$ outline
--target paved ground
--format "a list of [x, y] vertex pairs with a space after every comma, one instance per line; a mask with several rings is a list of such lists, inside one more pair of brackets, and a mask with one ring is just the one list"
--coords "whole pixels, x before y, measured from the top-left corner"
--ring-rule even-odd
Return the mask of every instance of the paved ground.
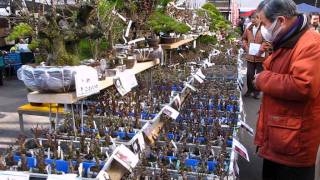
[[[241, 157], [239, 157], [238, 166], [239, 164], [240, 172], [240, 180], [261, 180], [262, 160], [257, 154], [255, 154], [256, 147], [253, 145], [253, 141], [254, 137], [250, 136], [247, 132], [243, 131], [240, 131], [239, 138], [241, 143], [247, 148], [250, 158], [250, 163], [249, 163]], [[246, 121], [253, 129], [255, 129], [257, 120], [257, 115], [260, 105], [260, 100], [256, 100], [252, 98], [244, 98], [245, 111], [247, 116]]]
[[[6, 148], [13, 144], [20, 133], [19, 123], [17, 109], [20, 106], [27, 103], [27, 91], [24, 87], [23, 82], [16, 80], [4, 81], [4, 86], [0, 86], [0, 151], [2, 151]], [[24, 115], [25, 126], [25, 130], [29, 130], [29, 129], [37, 124], [45, 126], [48, 121], [46, 117], [41, 117]]]
[[[23, 83], [17, 80], [12, 80], [10, 81], [5, 81], [5, 85], [0, 87], [0, 151], [2, 151], [10, 145], [14, 144], [16, 137], [20, 134], [19, 126], [18, 115], [16, 111], [18, 107], [28, 102], [26, 98], [27, 92], [24, 87]], [[261, 159], [254, 154], [255, 150], [255, 146], [253, 144], [253, 138], [248, 133], [244, 132], [240, 132], [240, 140], [246, 147], [249, 153], [250, 157], [250, 164], [240, 157], [239, 156], [240, 178], [242, 180], [257, 180], [261, 179]], [[255, 128], [257, 112], [260, 104], [260, 100], [255, 100], [251, 98], [245, 98], [244, 101], [245, 105], [245, 109], [247, 116], [247, 122], [251, 127]], [[37, 123], [44, 126], [48, 124], [48, 118], [44, 117], [30, 116], [24, 116], [25, 124], [25, 131], [36, 125]]]

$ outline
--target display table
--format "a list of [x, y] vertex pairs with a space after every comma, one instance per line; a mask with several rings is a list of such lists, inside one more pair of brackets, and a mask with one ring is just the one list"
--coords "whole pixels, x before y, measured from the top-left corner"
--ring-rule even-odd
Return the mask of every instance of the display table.
[[25, 104], [25, 105], [19, 107], [17, 111], [19, 115], [19, 119], [20, 129], [21, 132], [24, 132], [24, 127], [23, 116], [24, 114], [31, 115], [39, 116], [43, 116], [47, 117], [51, 115], [63, 115], [65, 114], [64, 107], [60, 105], [54, 104], [42, 104], [38, 106], [33, 105], [29, 104]]

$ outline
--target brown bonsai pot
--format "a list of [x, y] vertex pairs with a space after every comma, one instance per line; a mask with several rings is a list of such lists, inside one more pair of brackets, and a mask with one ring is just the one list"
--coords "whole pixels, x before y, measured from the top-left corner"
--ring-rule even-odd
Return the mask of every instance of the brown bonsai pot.
[[177, 42], [177, 39], [179, 38], [166, 36], [161, 36], [160, 39], [160, 43], [163, 44], [171, 44]]
[[146, 38], [147, 43], [149, 46], [150, 47], [158, 47], [159, 43], [160, 43], [160, 39], [158, 38], [153, 38], [149, 37], [151, 38]]

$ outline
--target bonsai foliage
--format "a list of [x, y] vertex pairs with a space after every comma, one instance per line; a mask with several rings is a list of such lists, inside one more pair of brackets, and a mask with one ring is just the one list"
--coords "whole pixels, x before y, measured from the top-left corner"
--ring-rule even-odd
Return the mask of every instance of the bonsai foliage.
[[206, 3], [202, 8], [202, 10], [199, 10], [198, 13], [199, 16], [204, 16], [206, 13], [209, 18], [210, 24], [210, 30], [212, 31], [221, 30], [225, 30], [229, 28], [229, 23], [219, 11], [215, 6], [214, 4], [210, 3]]
[[21, 23], [19, 24], [13, 28], [13, 30], [7, 38], [7, 40], [11, 41], [16, 40], [22, 38], [26, 38], [24, 37], [31, 36], [33, 32], [33, 31], [32, 27], [26, 23]]
[[217, 40], [216, 36], [210, 36], [206, 35], [204, 36], [200, 36], [198, 39], [198, 40], [201, 44], [205, 44], [207, 45], [211, 44], [213, 45], [217, 44], [218, 41]]
[[164, 14], [159, 11], [155, 12], [155, 14], [154, 12], [147, 23], [151, 30], [158, 34], [161, 32], [166, 33], [166, 34], [174, 32], [183, 34], [186, 33], [191, 30], [190, 27], [183, 23], [181, 23], [171, 17]]

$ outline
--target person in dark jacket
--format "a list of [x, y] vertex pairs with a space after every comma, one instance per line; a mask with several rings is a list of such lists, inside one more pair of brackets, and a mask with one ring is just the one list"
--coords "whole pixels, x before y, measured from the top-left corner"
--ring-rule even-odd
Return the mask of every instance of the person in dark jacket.
[[[247, 84], [248, 90], [246, 94], [245, 93], [245, 97], [249, 97], [253, 92], [253, 97], [257, 99], [259, 98], [259, 96], [260, 92], [255, 89], [252, 83], [252, 82], [254, 78], [255, 74], [260, 73], [263, 69], [262, 63], [265, 59], [266, 56], [265, 49], [268, 45], [263, 38], [261, 32], [261, 27], [259, 18], [256, 13], [251, 16], [251, 24], [245, 31], [242, 38], [243, 43], [243, 47], [246, 53], [246, 57], [245, 58], [247, 62]], [[250, 48], [255, 45], [260, 45], [260, 49], [259, 50], [256, 54], [252, 54]]]
[[272, 42], [273, 52], [264, 62], [264, 70], [256, 76], [254, 81], [255, 87], [263, 92], [263, 97], [256, 129], [255, 142], [258, 148], [258, 153], [263, 159], [263, 180], [314, 180], [315, 176], [315, 165], [317, 152], [320, 142], [320, 45], [320, 34], [310, 28], [308, 24], [308, 18], [304, 15], [298, 14], [296, 4], [291, 0], [265, 0], [258, 6], [257, 11], [261, 20], [262, 28], [262, 34], [266, 40]]

